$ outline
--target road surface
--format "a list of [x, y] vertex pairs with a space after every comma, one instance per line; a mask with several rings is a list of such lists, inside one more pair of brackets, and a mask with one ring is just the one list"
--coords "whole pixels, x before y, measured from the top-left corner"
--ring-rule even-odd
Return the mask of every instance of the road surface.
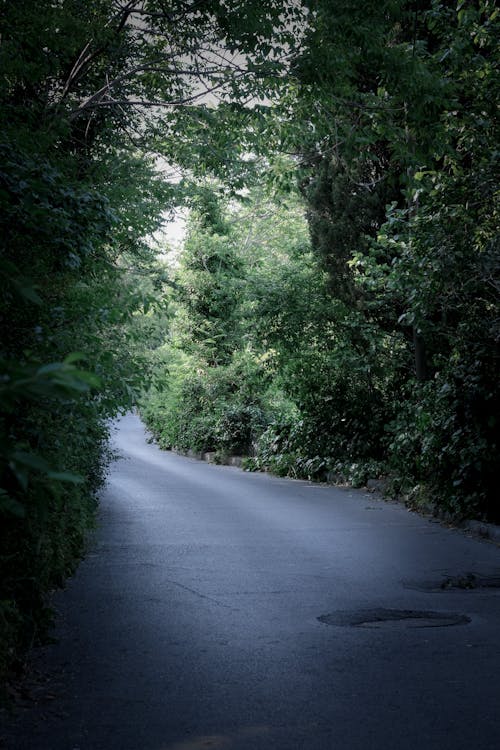
[[148, 443], [138, 418], [129, 414], [118, 423], [114, 439], [122, 458], [113, 465], [102, 499], [99, 529], [77, 574], [57, 598], [59, 642], [40, 652], [37, 700], [28, 701], [3, 735], [8, 750], [455, 750], [497, 750], [500, 746], [500, 549], [493, 544], [469, 537], [360, 491], [323, 486], [206, 464], [165, 452]]

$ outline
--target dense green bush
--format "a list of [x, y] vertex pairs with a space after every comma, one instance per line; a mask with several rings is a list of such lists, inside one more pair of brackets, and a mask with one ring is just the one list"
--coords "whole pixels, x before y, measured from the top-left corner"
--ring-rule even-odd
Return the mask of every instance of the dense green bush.
[[143, 399], [141, 412], [152, 433], [162, 447], [203, 452], [221, 450], [237, 454], [251, 452], [253, 443], [267, 422], [265, 384], [267, 375], [250, 352], [238, 353], [229, 365], [209, 366], [189, 358], [176, 368], [171, 366], [169, 370], [169, 381], [162, 389], [152, 388]]
[[266, 470], [281, 476], [287, 476], [321, 482], [348, 483], [358, 487], [365, 485], [368, 479], [379, 478], [387, 469], [384, 462], [369, 458], [358, 457], [355, 461], [347, 457], [338, 447], [316, 454], [310, 449], [314, 442], [312, 434], [313, 430], [297, 412], [284, 418], [275, 419], [260, 436], [256, 444], [255, 456], [245, 463], [246, 470]]
[[388, 455], [394, 489], [404, 494], [410, 493], [417, 504], [419, 500], [434, 504], [437, 509], [455, 516], [487, 515], [491, 520], [500, 520], [495, 500], [497, 453], [497, 431], [495, 403], [490, 394], [486, 394], [471, 370], [467, 372], [465, 380], [461, 380], [458, 370], [447, 378], [437, 374], [432, 381], [422, 384], [413, 383], [396, 419], [387, 427], [391, 438]]
[[[107, 467], [107, 419], [130, 406], [141, 375], [142, 360], [131, 319], [144, 303], [134, 274], [139, 265], [147, 266], [151, 254], [142, 237], [157, 225], [161, 192], [147, 159], [124, 152], [115, 133], [102, 122], [83, 125], [73, 111], [100, 83], [99, 56], [115, 55], [104, 37], [115, 34], [108, 21], [114, 11], [108, 3], [37, 3], [29, 1], [5, 5], [0, 23], [0, 66], [3, 74], [0, 83], [0, 432], [0, 685], [10, 667], [20, 663], [25, 649], [44, 638], [50, 620], [49, 593], [75, 569], [95, 514], [97, 494]], [[78, 92], [73, 91], [68, 75], [86, 44], [97, 42], [96, 34], [102, 45], [78, 81]]]
[[[498, 452], [499, 372], [498, 279], [499, 260], [497, 63], [500, 15], [490, 0], [459, 4], [394, 2], [367, 4], [339, 1], [333, 14], [330, 0], [305, 1], [314, 10], [294, 60], [294, 79], [284, 78], [284, 95], [273, 118], [251, 121], [256, 143], [251, 156], [254, 175], [259, 169], [258, 151], [265, 152], [265, 177], [279, 195], [255, 189], [223, 205], [214, 193], [229, 193], [228, 186], [202, 180], [198, 213], [192, 221], [178, 278], [177, 309], [169, 335], [170, 357], [182, 350], [191, 360], [185, 373], [162, 369], [166, 396], [150, 391], [159, 413], [145, 403], [149, 422], [158, 421], [166, 445], [220, 449], [256, 442], [256, 454], [246, 467], [270, 468], [279, 474], [360, 483], [384, 473], [395, 492], [456, 516], [500, 517], [494, 471]], [[225, 379], [238, 352], [250, 348], [274, 382], [272, 398], [268, 379], [238, 378], [252, 384], [252, 398], [228, 389]], [[226, 179], [226, 166], [211, 164], [221, 180]], [[247, 409], [262, 409], [266, 418], [255, 420]], [[269, 143], [283, 150], [279, 157], [266, 151]], [[303, 203], [293, 194], [294, 175]], [[281, 411], [276, 395], [292, 407]]]
[[[18, 488], [4, 475], [5, 494], [1, 497], [19, 505], [4, 505], [0, 538], [2, 549], [0, 569], [2, 579], [0, 629], [2, 675], [11, 663], [12, 657], [42, 640], [51, 621], [51, 612], [48, 606], [47, 593], [62, 584], [73, 571], [84, 550], [86, 532], [93, 524], [96, 508], [96, 492], [103, 481], [107, 460], [107, 431], [105, 425], [97, 419], [94, 412], [83, 404], [65, 403], [46, 404], [43, 409], [32, 408], [25, 418], [22, 443], [17, 443], [15, 459], [24, 458], [25, 480], [17, 467], [16, 474], [23, 484]], [[27, 443], [30, 430], [37, 444], [37, 454], [32, 453], [32, 442]], [[64, 467], [64, 473], [46, 469], [44, 461], [51, 467]], [[31, 452], [19, 455], [22, 448]]]

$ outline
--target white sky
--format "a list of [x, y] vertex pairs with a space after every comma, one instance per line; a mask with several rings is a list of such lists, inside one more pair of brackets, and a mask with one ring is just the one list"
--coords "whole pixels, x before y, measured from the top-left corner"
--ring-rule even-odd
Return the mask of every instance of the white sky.
[[161, 237], [160, 241], [163, 241], [175, 247], [180, 247], [184, 241], [186, 229], [187, 213], [187, 209], [177, 209], [175, 219], [169, 222], [163, 228], [161, 232]]

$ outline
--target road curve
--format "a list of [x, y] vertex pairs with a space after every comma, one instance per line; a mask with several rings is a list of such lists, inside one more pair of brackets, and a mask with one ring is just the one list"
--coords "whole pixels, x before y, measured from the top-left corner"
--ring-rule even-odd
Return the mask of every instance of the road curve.
[[335, 488], [210, 465], [160, 450], [148, 442], [138, 417], [128, 415], [117, 423], [114, 440], [121, 457], [113, 465], [101, 500], [100, 522], [88, 555], [74, 578], [56, 598], [58, 643], [42, 650], [38, 658], [39, 679], [32, 699], [6, 724], [3, 747], [12, 750], [449, 750], [499, 750], [500, 740], [500, 550], [492, 544], [466, 536], [360, 491]]

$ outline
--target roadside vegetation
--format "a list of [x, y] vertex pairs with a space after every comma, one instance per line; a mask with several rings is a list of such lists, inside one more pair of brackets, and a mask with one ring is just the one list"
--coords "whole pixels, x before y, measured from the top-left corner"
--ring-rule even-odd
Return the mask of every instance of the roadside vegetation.
[[254, 158], [254, 190], [241, 196], [227, 196], [228, 159], [213, 173], [195, 207], [172, 294], [172, 321], [164, 342], [153, 358], [155, 377], [143, 404], [143, 415], [162, 446], [201, 451], [242, 452], [253, 456], [246, 466], [315, 479], [331, 478], [361, 484], [371, 477], [385, 476], [389, 493], [453, 516], [483, 516], [499, 520], [495, 474], [498, 451], [498, 185], [498, 125], [494, 87], [498, 72], [498, 14], [491, 3], [341, 3], [316, 2], [314, 16], [277, 105], [264, 119], [253, 112]]
[[[5, 5], [0, 36], [1, 203], [0, 560], [0, 679], [16, 664], [27, 647], [44, 639], [51, 616], [46, 595], [74, 570], [95, 515], [97, 493], [106, 473], [108, 420], [136, 404], [161, 447], [247, 455], [247, 469], [268, 469], [283, 475], [354, 482], [385, 476], [389, 492], [453, 515], [500, 520], [495, 474], [498, 452], [498, 36], [500, 15], [492, 2], [356, 2], [247, 0], [231, 4], [217, 1], [27, 0]], [[175, 208], [190, 209], [186, 240], [174, 267], [158, 255], [150, 238]]]

